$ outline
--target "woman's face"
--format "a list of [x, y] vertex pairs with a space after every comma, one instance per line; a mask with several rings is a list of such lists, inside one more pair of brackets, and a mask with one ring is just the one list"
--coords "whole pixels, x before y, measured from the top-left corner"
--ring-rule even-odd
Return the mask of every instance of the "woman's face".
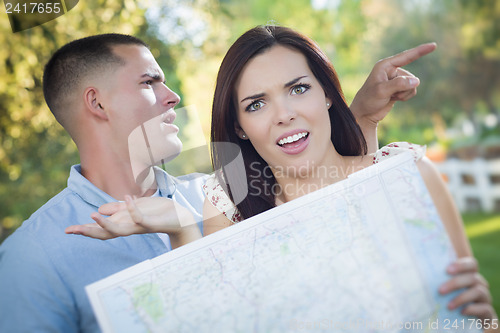
[[237, 110], [239, 125], [236, 130], [239, 137], [250, 140], [256, 150], [267, 163], [274, 169], [303, 173], [313, 167], [324, 165], [326, 160], [335, 151], [331, 142], [331, 129], [327, 103], [330, 103], [322, 87], [310, 69], [303, 54], [293, 49], [277, 45], [250, 60], [245, 66], [236, 84]]

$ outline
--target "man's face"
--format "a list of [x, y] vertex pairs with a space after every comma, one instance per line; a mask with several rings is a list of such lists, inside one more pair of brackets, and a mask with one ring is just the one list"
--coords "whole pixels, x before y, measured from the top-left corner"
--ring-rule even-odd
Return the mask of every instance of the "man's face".
[[177, 135], [179, 128], [173, 124], [175, 117], [174, 106], [178, 104], [180, 100], [179, 96], [169, 89], [164, 82], [164, 74], [151, 53], [146, 47], [139, 45], [121, 45], [113, 48], [114, 53], [124, 60], [125, 64], [118, 67], [101, 81], [102, 106], [109, 119], [108, 125], [114, 142], [110, 143], [110, 147], [118, 158], [130, 159], [132, 166], [142, 165], [145, 167], [172, 159], [180, 153], [182, 145]]

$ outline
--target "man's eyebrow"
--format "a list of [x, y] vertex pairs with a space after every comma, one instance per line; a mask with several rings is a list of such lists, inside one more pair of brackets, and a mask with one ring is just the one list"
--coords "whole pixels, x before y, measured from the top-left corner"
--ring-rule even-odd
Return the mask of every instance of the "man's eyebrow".
[[298, 82], [299, 81], [303, 78], [307, 77], [307, 75], [303, 75], [305, 76], [301, 76], [294, 79], [286, 83], [285, 83], [284, 87], [286, 88], [291, 86]]
[[147, 72], [142, 75], [141, 74], [141, 78], [149, 77], [156, 81], [164, 82], [165, 81], [163, 77], [160, 73], [155, 73]]

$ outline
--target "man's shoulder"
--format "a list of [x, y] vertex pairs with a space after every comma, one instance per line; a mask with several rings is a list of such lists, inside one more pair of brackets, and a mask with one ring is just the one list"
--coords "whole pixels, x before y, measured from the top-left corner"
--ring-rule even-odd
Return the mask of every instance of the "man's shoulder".
[[70, 212], [70, 210], [63, 208], [66, 206], [73, 206], [76, 202], [81, 201], [80, 197], [68, 188], [66, 188], [54, 196], [32, 214], [28, 219], [24, 221], [23, 226], [32, 223], [37, 222], [43, 219], [47, 216], [57, 215], [61, 217], [66, 214]]
[[21, 239], [25, 240], [29, 239], [42, 241], [46, 238], [55, 239], [57, 234], [64, 235], [64, 229], [72, 223], [76, 225], [76, 221], [79, 217], [79, 210], [82, 206], [83, 200], [75, 193], [68, 188], [67, 187], [50, 199], [38, 209], [27, 219], [21, 225], [5, 242], [10, 238], [17, 239], [18, 243]]
[[159, 183], [160, 186], [165, 185], [168, 187], [175, 186], [173, 187], [177, 189], [181, 189], [184, 191], [192, 191], [201, 193], [203, 184], [205, 183], [209, 175], [202, 173], [197, 172], [179, 176], [175, 176], [171, 175], [167, 172], [159, 167], [155, 167], [156, 175], [158, 180], [162, 179]]
[[188, 174], [176, 177], [171, 176], [173, 178], [175, 182], [179, 183], [184, 182], [191, 182], [202, 183], [202, 184], [208, 179], [209, 175], [204, 173], [192, 173]]
[[203, 186], [208, 178], [209, 177], [207, 174], [199, 173], [191, 173], [183, 176], [173, 177], [173, 181], [175, 182], [177, 190], [184, 194], [192, 198], [194, 196], [198, 197], [203, 199], [204, 197]]

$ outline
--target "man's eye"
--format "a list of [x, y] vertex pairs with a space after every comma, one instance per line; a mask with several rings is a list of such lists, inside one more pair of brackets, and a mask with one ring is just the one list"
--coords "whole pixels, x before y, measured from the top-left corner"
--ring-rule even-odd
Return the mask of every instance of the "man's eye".
[[142, 82], [147, 85], [152, 85], [153, 81], [152, 80], [149, 80]]
[[264, 104], [263, 101], [256, 101], [247, 106], [246, 111], [256, 111], [263, 107]]

